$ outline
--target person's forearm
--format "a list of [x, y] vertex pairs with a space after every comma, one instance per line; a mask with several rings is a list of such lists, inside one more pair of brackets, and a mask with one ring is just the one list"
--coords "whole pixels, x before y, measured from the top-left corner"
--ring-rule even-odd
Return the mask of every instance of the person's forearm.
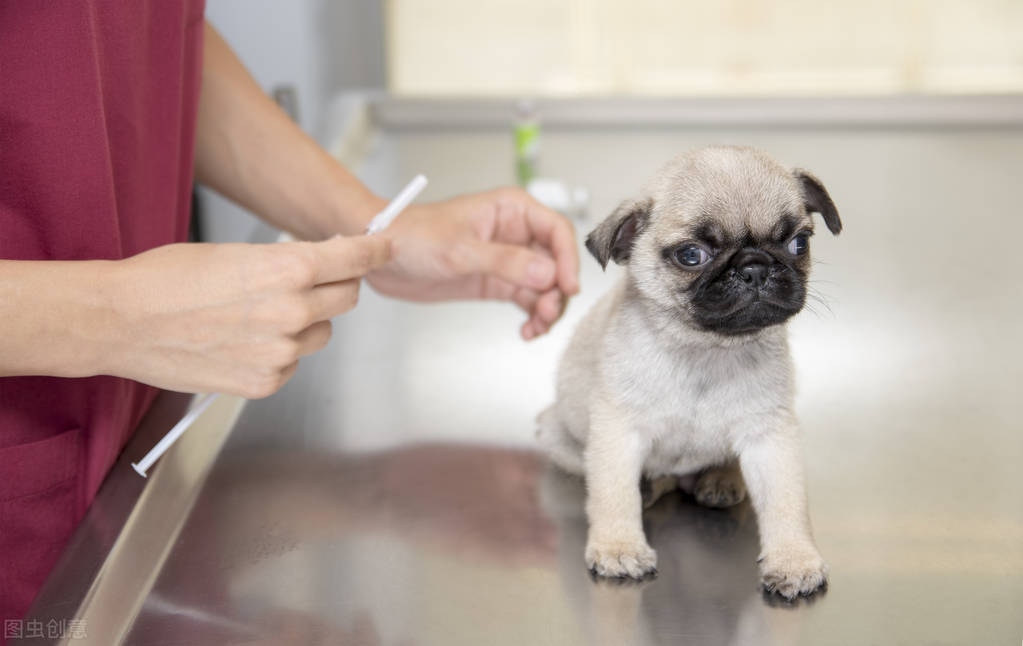
[[0, 261], [0, 319], [3, 323], [3, 332], [0, 336], [0, 377], [39, 375], [66, 377], [81, 377], [106, 373], [105, 359], [109, 352], [107, 332], [113, 315], [111, 296], [106, 286], [109, 282], [106, 278], [112, 263], [108, 261]]
[[211, 26], [207, 24], [196, 146], [196, 179], [242, 205], [276, 226], [306, 239], [318, 239], [337, 233], [358, 234], [384, 203], [300, 129], [258, 86], [227, 44]]

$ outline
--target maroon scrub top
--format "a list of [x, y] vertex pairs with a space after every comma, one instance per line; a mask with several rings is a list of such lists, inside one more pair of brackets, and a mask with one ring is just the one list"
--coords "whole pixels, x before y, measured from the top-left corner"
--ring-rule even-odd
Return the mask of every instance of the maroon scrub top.
[[[196, 118], [201, 77], [204, 0], [47, 0], [0, 2], [0, 260], [60, 260], [121, 259], [160, 245], [186, 240], [192, 182]], [[79, 379], [36, 377], [0, 377], [0, 619], [22, 618], [131, 433], [155, 397], [156, 389], [125, 379], [104, 376]]]

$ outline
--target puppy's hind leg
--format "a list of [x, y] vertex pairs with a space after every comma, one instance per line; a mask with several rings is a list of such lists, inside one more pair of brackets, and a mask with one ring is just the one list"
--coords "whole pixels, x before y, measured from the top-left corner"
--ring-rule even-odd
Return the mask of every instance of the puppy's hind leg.
[[539, 444], [552, 462], [566, 472], [576, 475], [583, 475], [584, 471], [582, 445], [566, 431], [558, 418], [557, 410], [557, 403], [550, 406], [540, 413], [537, 418], [538, 427], [536, 433]]
[[738, 460], [733, 460], [725, 464], [708, 468], [699, 473], [693, 490], [693, 494], [697, 502], [704, 506], [716, 508], [724, 508], [736, 505], [743, 501], [746, 495], [746, 490]]

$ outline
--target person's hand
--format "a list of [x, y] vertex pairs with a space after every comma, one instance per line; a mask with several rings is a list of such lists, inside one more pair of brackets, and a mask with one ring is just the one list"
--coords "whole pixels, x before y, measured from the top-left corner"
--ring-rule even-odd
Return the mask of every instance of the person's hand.
[[521, 335], [527, 340], [544, 334], [560, 316], [568, 297], [578, 292], [578, 256], [572, 226], [566, 218], [543, 206], [520, 189], [504, 188], [430, 204], [410, 206], [380, 236], [393, 239], [392, 262], [368, 274], [368, 281], [374, 289], [385, 295], [416, 301], [432, 301], [454, 299], [496, 299], [514, 302], [528, 313], [529, 319], [521, 326]]
[[299, 242], [261, 245], [243, 244], [177, 244], [160, 247], [122, 261], [110, 263], [102, 288], [110, 304], [108, 318], [97, 331], [104, 348], [103, 373], [127, 377], [166, 389], [193, 392], [224, 392], [251, 398], [266, 397], [280, 388], [294, 373], [299, 359], [326, 346], [331, 334], [331, 318], [352, 309], [357, 301], [361, 276], [390, 259], [390, 242], [384, 238], [363, 236], [348, 238], [336, 237], [320, 242]]

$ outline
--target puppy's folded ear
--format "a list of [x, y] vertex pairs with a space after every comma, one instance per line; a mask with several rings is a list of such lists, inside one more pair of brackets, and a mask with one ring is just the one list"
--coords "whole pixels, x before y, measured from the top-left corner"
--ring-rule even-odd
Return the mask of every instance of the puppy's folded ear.
[[836, 207], [820, 180], [806, 170], [796, 169], [792, 172], [800, 184], [804, 200], [804, 204], [809, 214], [815, 212], [820, 214], [829, 230], [836, 235], [842, 230], [842, 224]]
[[634, 239], [646, 226], [653, 202], [651, 199], [629, 200], [622, 203], [600, 224], [586, 238], [586, 247], [605, 269], [610, 259], [619, 264], [627, 262], [630, 256]]

